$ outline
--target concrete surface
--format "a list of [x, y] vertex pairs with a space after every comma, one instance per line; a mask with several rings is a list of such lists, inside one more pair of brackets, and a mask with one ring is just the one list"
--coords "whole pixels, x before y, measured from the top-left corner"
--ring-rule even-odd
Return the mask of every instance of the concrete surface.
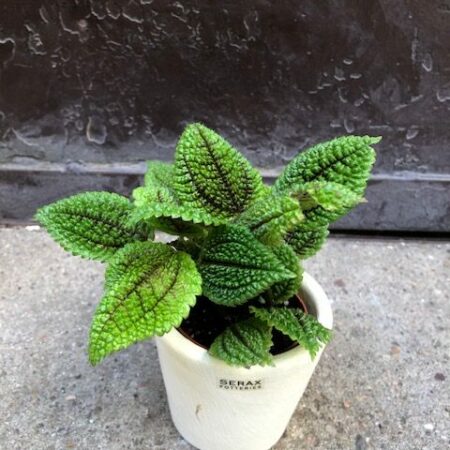
[[[448, 449], [450, 440], [450, 303], [449, 299], [450, 243], [430, 241], [331, 239], [324, 250], [307, 264], [308, 269], [322, 284], [333, 302], [336, 326], [334, 341], [325, 352], [314, 377], [276, 450], [329, 449]], [[171, 423], [154, 345], [151, 341], [144, 342], [110, 358], [94, 369], [87, 364], [86, 341], [91, 316], [102, 291], [102, 265], [67, 255], [42, 232], [23, 229], [0, 229], [0, 448], [5, 450], [76, 449], [134, 449], [187, 450], [191, 448], [178, 434]]]

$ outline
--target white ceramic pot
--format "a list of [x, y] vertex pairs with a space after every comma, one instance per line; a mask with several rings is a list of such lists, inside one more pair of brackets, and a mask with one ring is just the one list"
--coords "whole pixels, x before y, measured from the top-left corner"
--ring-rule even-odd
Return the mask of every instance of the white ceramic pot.
[[[309, 381], [322, 352], [323, 348], [312, 362], [308, 352], [299, 346], [274, 357], [275, 367], [254, 366], [249, 369], [232, 367], [210, 356], [206, 350], [187, 339], [175, 329], [156, 340], [158, 352], [172, 418], [177, 429], [186, 440], [200, 450], [267, 450], [280, 439]], [[320, 285], [309, 274], [304, 274], [303, 282], [300, 294], [307, 305], [309, 313], [314, 314], [324, 326], [331, 329], [332, 325], [332, 311], [326, 295]]]

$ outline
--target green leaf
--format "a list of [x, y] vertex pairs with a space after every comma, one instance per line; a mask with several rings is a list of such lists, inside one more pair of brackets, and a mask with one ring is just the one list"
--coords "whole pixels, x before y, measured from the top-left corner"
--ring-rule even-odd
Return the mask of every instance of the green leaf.
[[173, 196], [173, 188], [172, 184], [174, 172], [173, 164], [163, 162], [159, 161], [149, 161], [147, 164], [147, 170], [144, 178], [144, 182], [145, 186], [149, 188], [160, 189], [163, 195]]
[[331, 330], [327, 329], [313, 316], [305, 313], [298, 309], [286, 308], [282, 307], [262, 308], [250, 307], [251, 312], [255, 314], [256, 318], [266, 322], [270, 326], [272, 326], [306, 349], [310, 354], [313, 359], [320, 349], [321, 345], [329, 342], [331, 338]]
[[343, 185], [331, 182], [315, 181], [294, 187], [297, 196], [298, 196], [305, 220], [300, 224], [300, 228], [309, 229], [316, 229], [319, 227], [328, 225], [348, 213], [356, 205], [364, 201], [361, 196]]
[[249, 367], [253, 365], [269, 365], [273, 363], [273, 358], [269, 351], [272, 345], [271, 328], [266, 323], [255, 318], [250, 319], [234, 324], [229, 327], [213, 341], [208, 353], [232, 366]]
[[200, 231], [199, 227], [194, 224], [217, 225], [225, 222], [225, 220], [215, 217], [206, 211], [197, 208], [193, 208], [189, 205], [182, 205], [177, 197], [173, 187], [174, 171], [173, 166], [167, 163], [155, 162], [150, 162], [148, 166], [148, 170], [145, 176], [145, 186], [136, 188], [133, 192], [134, 204], [136, 208], [133, 212], [131, 218], [131, 223], [146, 222], [155, 228], [170, 234], [181, 235], [197, 235]]
[[192, 210], [200, 210], [208, 213], [221, 221], [235, 217], [250, 206], [253, 201], [261, 195], [264, 189], [261, 176], [242, 155], [237, 152], [229, 143], [213, 131], [200, 124], [192, 124], [185, 129], [178, 143], [175, 158], [175, 174], [174, 185], [177, 197], [182, 205], [187, 206]]
[[199, 256], [198, 266], [203, 282], [203, 294], [213, 302], [227, 306], [235, 306], [243, 303], [259, 294], [275, 283], [296, 277], [296, 275], [285, 268], [270, 249], [257, 240], [247, 228], [236, 225], [229, 225], [216, 228], [212, 232]]
[[75, 255], [107, 262], [121, 248], [128, 243], [138, 240], [145, 240], [153, 235], [151, 230], [141, 225], [130, 225], [129, 220], [132, 209], [132, 205], [127, 198], [116, 194], [104, 192], [88, 192], [75, 195], [53, 203], [38, 210], [36, 218], [47, 230], [52, 237], [66, 250]]
[[328, 211], [338, 211], [344, 208], [351, 208], [355, 206], [363, 200], [361, 196], [357, 194], [345, 186], [334, 182], [316, 181], [312, 182], [306, 183], [295, 188], [295, 192], [299, 199], [303, 211], [307, 211], [319, 205]]
[[96, 364], [103, 358], [111, 353], [127, 347], [136, 342], [156, 335], [160, 336], [179, 324], [188, 314], [191, 306], [195, 304], [196, 298], [201, 292], [201, 278], [192, 259], [185, 253], [176, 251], [169, 246], [161, 243], [143, 242], [129, 244], [116, 254], [106, 272], [106, 292], [97, 309], [91, 327], [89, 349], [89, 357], [92, 364]]
[[[133, 210], [130, 221], [133, 223], [146, 222], [150, 224], [161, 226], [162, 231], [166, 231], [163, 228], [167, 226], [168, 232], [173, 231], [169, 234], [177, 234], [178, 229], [177, 224], [173, 221], [166, 221], [162, 219], [179, 219], [185, 222], [192, 222], [192, 224], [213, 225], [218, 225], [227, 222], [217, 218], [204, 211], [180, 205], [176, 203], [161, 203], [153, 202], [144, 207], [138, 207]], [[155, 220], [160, 218], [163, 220]], [[193, 229], [197, 229], [195, 226]]]
[[176, 203], [176, 197], [173, 190], [172, 183], [174, 172], [172, 164], [155, 161], [150, 161], [145, 176], [145, 185], [137, 188], [133, 190], [134, 203], [136, 207], [145, 207], [154, 202], [159, 203]]
[[298, 227], [291, 231], [286, 235], [285, 240], [294, 250], [300, 259], [305, 259], [310, 257], [317, 253], [318, 251], [323, 245], [329, 233], [328, 228], [325, 226], [309, 230]]
[[136, 224], [145, 223], [155, 230], [159, 230], [172, 235], [194, 237], [192, 236], [202, 237], [206, 236], [205, 221], [208, 222], [208, 218], [200, 217], [195, 214], [185, 214], [177, 207], [171, 209], [167, 204], [163, 206], [154, 204], [153, 206], [135, 208], [132, 212], [130, 218], [130, 224]]
[[301, 153], [289, 163], [274, 185], [275, 192], [289, 192], [294, 186], [314, 181], [324, 181], [342, 184], [358, 195], [363, 195], [371, 168], [375, 160], [375, 152], [370, 146], [379, 142], [382, 138], [365, 136], [346, 136], [337, 138], [327, 142], [319, 144]]
[[269, 290], [269, 298], [277, 303], [281, 303], [287, 301], [299, 291], [302, 279], [303, 271], [300, 265], [298, 257], [290, 246], [286, 244], [283, 244], [276, 247], [273, 247], [272, 250], [284, 267], [291, 272], [295, 274], [295, 277], [288, 280], [286, 280], [273, 284]]
[[161, 204], [177, 204], [176, 198], [171, 185], [171, 180], [173, 180], [173, 166], [170, 164], [157, 161], [153, 162], [148, 162], [148, 167], [145, 176], [145, 185], [137, 188], [133, 190], [134, 205], [138, 208], [145, 208], [154, 203]]
[[303, 217], [298, 201], [289, 196], [269, 195], [258, 200], [245, 211], [235, 219], [235, 223], [248, 227], [261, 242], [268, 244], [274, 244], [282, 241], [282, 239], [286, 232], [302, 221]]

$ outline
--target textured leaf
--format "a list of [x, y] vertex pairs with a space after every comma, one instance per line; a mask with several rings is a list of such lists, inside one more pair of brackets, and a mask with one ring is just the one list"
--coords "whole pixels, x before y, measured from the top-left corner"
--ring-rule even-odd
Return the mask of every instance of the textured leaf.
[[252, 168], [248, 161], [240, 154], [226, 141], [213, 131], [200, 124], [192, 124], [185, 129], [178, 143], [175, 158], [175, 176], [174, 185], [177, 196], [181, 204], [193, 210], [197, 209], [204, 211], [221, 220], [228, 219], [236, 216], [248, 208], [251, 204], [263, 191], [263, 184], [260, 174]]
[[281, 242], [286, 232], [302, 221], [303, 217], [298, 201], [288, 196], [269, 195], [258, 200], [239, 216], [235, 219], [235, 223], [248, 227], [260, 241], [267, 244]]
[[297, 275], [286, 269], [270, 249], [257, 240], [247, 228], [236, 225], [220, 226], [212, 232], [199, 257], [198, 266], [203, 282], [203, 294], [216, 303], [231, 306], [238, 305], [266, 290], [271, 285], [280, 281], [293, 278]]
[[303, 211], [306, 211], [319, 205], [328, 211], [338, 211], [344, 208], [352, 208], [362, 201], [362, 197], [343, 185], [334, 182], [314, 181], [295, 187], [295, 192], [299, 199]]
[[129, 222], [132, 206], [128, 199], [116, 194], [104, 192], [88, 192], [69, 197], [39, 209], [35, 218], [44, 226], [52, 237], [66, 250], [75, 255], [102, 261], [108, 260], [121, 248], [126, 244], [138, 240], [146, 240], [148, 236], [152, 236], [152, 232], [143, 226], [131, 225]]
[[[174, 203], [160, 203], [154, 202], [146, 206], [135, 208], [132, 212], [130, 220], [132, 224], [143, 222], [147, 222], [150, 224], [160, 225], [162, 230], [165, 231], [163, 227], [167, 227], [168, 231], [172, 234], [178, 234], [177, 231], [180, 231], [175, 221], [170, 221], [165, 219], [179, 219], [185, 222], [191, 222], [192, 224], [211, 225], [219, 225], [226, 222], [225, 220], [218, 219], [205, 211], [193, 209]], [[196, 227], [191, 227], [194, 229], [199, 229]]]
[[173, 180], [173, 167], [171, 164], [155, 161], [153, 162], [148, 162], [148, 168], [145, 177], [145, 185], [137, 188], [133, 190], [134, 205], [138, 208], [145, 208], [155, 203], [159, 205], [166, 204], [176, 204], [177, 201], [171, 185], [171, 180]]
[[222, 360], [228, 364], [234, 366], [249, 367], [253, 365], [267, 365], [272, 364], [272, 356], [269, 351], [272, 344], [271, 328], [264, 322], [254, 318], [253, 318], [234, 324], [228, 328], [214, 340], [209, 350], [211, 355]]
[[363, 201], [362, 197], [343, 185], [331, 182], [316, 181], [297, 186], [295, 186], [295, 192], [299, 199], [304, 216], [304, 222], [299, 227], [305, 229], [316, 229], [320, 227], [328, 225], [345, 215], [355, 206]]
[[148, 170], [145, 177], [145, 186], [136, 188], [133, 192], [134, 204], [136, 207], [132, 214], [131, 219], [132, 223], [146, 222], [155, 228], [171, 234], [180, 235], [194, 235], [199, 233], [199, 227], [194, 224], [218, 225], [226, 221], [213, 216], [206, 211], [186, 205], [182, 205], [176, 195], [173, 187], [174, 171], [173, 166], [167, 163], [155, 162], [150, 162], [148, 166]]
[[191, 306], [195, 304], [196, 298], [201, 292], [201, 278], [190, 256], [182, 252], [177, 252], [169, 246], [161, 243], [143, 242], [129, 244], [116, 254], [107, 270], [106, 277], [106, 293], [97, 309], [91, 326], [89, 350], [90, 363], [95, 364], [112, 352], [122, 349], [137, 341], [168, 332], [173, 327], [179, 325], [188, 314]]
[[375, 160], [375, 152], [370, 146], [379, 142], [381, 138], [365, 136], [344, 136], [315, 146], [299, 154], [295, 159], [290, 162], [276, 182], [274, 188], [276, 192], [289, 192], [294, 186], [314, 181], [324, 181], [342, 184], [357, 194], [362, 195], [364, 191], [371, 168]]
[[287, 234], [285, 238], [286, 242], [292, 247], [300, 259], [305, 259], [310, 257], [317, 253], [323, 245], [329, 233], [327, 226], [323, 227], [320, 227], [316, 229], [309, 230], [298, 227]]
[[163, 204], [166, 203], [177, 203], [175, 194], [172, 187], [173, 173], [174, 175], [173, 165], [157, 161], [152, 161], [148, 163], [147, 171], [145, 175], [145, 185], [137, 188], [133, 190], [134, 205], [137, 207], [145, 207], [153, 203]]
[[296, 275], [294, 278], [276, 283], [271, 286], [269, 293], [272, 300], [277, 303], [281, 303], [288, 300], [299, 291], [302, 279], [303, 271], [300, 265], [298, 257], [290, 246], [286, 244], [283, 244], [276, 247], [273, 247], [272, 250], [285, 268]]
[[320, 349], [321, 345], [329, 342], [331, 338], [331, 331], [323, 326], [314, 316], [305, 313], [298, 309], [286, 308], [283, 307], [263, 308], [250, 307], [251, 312], [255, 314], [256, 317], [277, 329], [294, 341], [297, 342], [310, 353], [312, 359]]
[[180, 236], [205, 236], [206, 232], [204, 226], [208, 219], [203, 216], [198, 216], [195, 214], [185, 214], [177, 207], [174, 209], [168, 208], [167, 204], [162, 207], [157, 205], [153, 205], [149, 207], [140, 207], [133, 210], [130, 217], [130, 223], [135, 224], [146, 223], [153, 229], [162, 231], [169, 234]]
[[161, 190], [161, 194], [164, 195], [173, 196], [173, 188], [172, 183], [174, 175], [174, 171], [173, 164], [163, 162], [159, 161], [149, 161], [147, 164], [147, 169], [144, 180], [144, 183], [146, 187], [157, 189]]

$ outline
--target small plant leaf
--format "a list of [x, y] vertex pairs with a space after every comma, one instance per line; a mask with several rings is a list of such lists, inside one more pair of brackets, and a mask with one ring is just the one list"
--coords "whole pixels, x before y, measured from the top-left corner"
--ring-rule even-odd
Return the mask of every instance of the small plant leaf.
[[82, 257], [104, 261], [111, 259], [119, 249], [128, 243], [138, 240], [145, 240], [149, 237], [153, 237], [153, 232], [144, 225], [130, 224], [129, 220], [133, 207], [127, 198], [113, 193], [101, 192], [88, 192], [71, 196], [39, 209], [35, 218], [46, 228], [48, 232], [65, 250]]
[[248, 227], [261, 242], [268, 244], [273, 244], [281, 242], [283, 237], [287, 231], [291, 229], [303, 220], [303, 215], [298, 201], [290, 196], [282, 195], [269, 195], [259, 199], [240, 215], [235, 219], [235, 223]]
[[171, 180], [173, 180], [173, 165], [166, 163], [155, 161], [153, 162], [149, 162], [147, 171], [145, 175], [145, 185], [137, 188], [133, 190], [134, 205], [139, 208], [142, 207], [146, 207], [154, 203], [162, 204], [169, 203], [176, 203], [176, 198], [171, 185]]
[[222, 360], [231, 366], [249, 367], [253, 365], [268, 365], [272, 364], [272, 356], [269, 351], [272, 345], [271, 327], [264, 322], [255, 318], [251, 318], [244, 321], [239, 322], [230, 326], [214, 340], [209, 350], [209, 354]]
[[[161, 226], [162, 231], [166, 231], [165, 226], [170, 234], [178, 234], [179, 228], [176, 223], [165, 219], [179, 219], [185, 222], [191, 222], [192, 224], [211, 225], [219, 225], [227, 222], [224, 219], [219, 219], [204, 211], [199, 209], [193, 209], [189, 206], [184, 206], [177, 203], [171, 203], [169, 202], [159, 203], [155, 201], [146, 206], [138, 207], [133, 210], [130, 220], [132, 224], [139, 223], [143, 221], [155, 226], [156, 227]], [[191, 229], [198, 229], [196, 226]]]
[[364, 201], [362, 197], [344, 185], [338, 183], [321, 181], [315, 181], [300, 185], [295, 187], [296, 196], [299, 200], [303, 211], [307, 211], [319, 205], [327, 211], [339, 211], [346, 208], [351, 208]]
[[316, 181], [300, 185], [295, 187], [295, 194], [299, 199], [302, 210], [305, 218], [302, 224], [299, 224], [300, 228], [309, 229], [315, 229], [322, 226], [326, 226], [344, 216], [355, 206], [364, 201], [362, 197], [343, 185], [331, 182]]
[[196, 298], [201, 292], [201, 278], [191, 257], [185, 253], [176, 251], [169, 246], [161, 243], [142, 242], [129, 244], [117, 253], [106, 271], [106, 292], [97, 309], [91, 327], [89, 349], [89, 357], [92, 364], [96, 364], [111, 353], [127, 347], [136, 342], [156, 335], [160, 336], [179, 324], [188, 314], [191, 306], [195, 304]]
[[273, 284], [288, 279], [294, 278], [296, 274], [286, 269], [269, 248], [257, 240], [247, 228], [236, 225], [228, 225], [214, 229], [199, 256], [198, 266], [203, 282], [203, 294], [213, 302], [227, 306], [235, 306], [243, 303], [264, 291]]
[[189, 205], [182, 205], [176, 195], [173, 187], [174, 171], [173, 165], [167, 163], [157, 162], [149, 162], [147, 172], [145, 176], [145, 186], [134, 189], [133, 196], [135, 208], [130, 219], [132, 224], [144, 222], [155, 228], [170, 234], [181, 235], [194, 235], [201, 234], [201, 228], [195, 224], [216, 225], [224, 222], [205, 211], [190, 207]]
[[365, 136], [343, 136], [317, 145], [301, 153], [289, 163], [274, 185], [275, 192], [290, 192], [294, 186], [314, 181], [324, 181], [342, 184], [355, 193], [362, 196], [367, 183], [371, 168], [375, 160], [375, 153], [371, 146], [379, 142], [382, 138]]
[[309, 230], [301, 227], [296, 228], [287, 233], [285, 240], [293, 249], [300, 259], [306, 259], [316, 254], [324, 244], [329, 232], [327, 226]]
[[160, 161], [149, 161], [147, 164], [147, 170], [144, 179], [144, 184], [146, 187], [164, 190], [168, 195], [173, 196], [173, 191], [172, 182], [174, 174], [173, 164]]
[[178, 198], [181, 204], [193, 210], [201, 210], [222, 221], [237, 216], [250, 206], [253, 201], [263, 192], [263, 185], [261, 176], [242, 155], [237, 152], [229, 143], [213, 131], [200, 124], [192, 124], [185, 129], [178, 143], [175, 158], [175, 170], [174, 187]]
[[306, 349], [310, 354], [313, 359], [320, 349], [321, 345], [329, 342], [331, 338], [331, 330], [326, 328], [313, 316], [305, 313], [298, 309], [281, 307], [263, 308], [250, 307], [251, 312], [259, 319], [265, 322], [270, 326], [272, 326]]
[[279, 282], [272, 285], [269, 292], [270, 294], [270, 299], [276, 303], [282, 303], [287, 301], [299, 291], [302, 279], [303, 271], [300, 265], [298, 257], [290, 246], [286, 244], [283, 244], [276, 247], [273, 247], [272, 250], [284, 267], [291, 272], [295, 273], [295, 277], [290, 279]]

